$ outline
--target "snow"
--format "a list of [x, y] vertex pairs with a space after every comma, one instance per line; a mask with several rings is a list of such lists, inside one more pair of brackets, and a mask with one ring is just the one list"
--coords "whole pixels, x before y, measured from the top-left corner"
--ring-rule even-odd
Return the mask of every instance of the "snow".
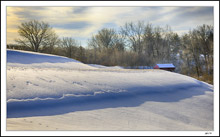
[[87, 65], [97, 68], [111, 69], [123, 69], [123, 67], [119, 66], [107, 66], [95, 64], [89, 64]]
[[156, 65], [160, 68], [174, 68], [176, 67], [172, 64], [158, 64]]
[[7, 55], [8, 59], [7, 66], [7, 130], [146, 130], [150, 131], [155, 130], [173, 130], [202, 131], [213, 130], [213, 86], [190, 77], [175, 73], [161, 70], [149, 69], [142, 70], [138, 69], [123, 69], [120, 67], [108, 67], [92, 64], [87, 65], [75, 60], [63, 57], [37, 53], [12, 50], [7, 50]]
[[77, 69], [82, 69], [80, 68], [87, 69], [94, 69], [94, 68], [84, 64], [79, 61], [65, 57], [58, 56], [49, 54], [45, 54], [34, 52], [25, 51], [13, 50], [8, 49], [7, 52], [7, 66], [16, 67], [25, 67], [44, 68], [67, 68], [72, 69], [70, 68]]

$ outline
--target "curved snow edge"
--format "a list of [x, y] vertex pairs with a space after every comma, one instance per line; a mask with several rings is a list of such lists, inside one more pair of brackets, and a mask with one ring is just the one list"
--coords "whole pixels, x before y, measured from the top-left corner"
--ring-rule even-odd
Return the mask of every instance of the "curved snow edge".
[[121, 90], [117, 92], [116, 92], [94, 91], [87, 94], [65, 94], [64, 93], [62, 97], [54, 98], [50, 97], [46, 98], [41, 98], [37, 97], [32, 99], [9, 99], [7, 102], [7, 109], [13, 110], [16, 109], [22, 109], [26, 108], [30, 109], [51, 107], [55, 107], [61, 105], [66, 105], [70, 104], [71, 105], [81, 103], [89, 103], [95, 101], [104, 100], [108, 100], [121, 99], [126, 98], [133, 97], [145, 94], [154, 94], [175, 93], [175, 91], [180, 91], [189, 90], [192, 88], [203, 88], [204, 91], [213, 91], [212, 88], [204, 84], [199, 83], [197, 84], [185, 84], [168, 86], [146, 87], [136, 87], [124, 90]]

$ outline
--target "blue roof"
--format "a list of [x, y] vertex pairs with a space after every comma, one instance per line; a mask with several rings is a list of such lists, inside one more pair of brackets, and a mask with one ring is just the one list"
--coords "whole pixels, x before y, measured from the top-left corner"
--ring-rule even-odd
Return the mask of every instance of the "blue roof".
[[159, 68], [174, 68], [176, 67], [172, 64], [157, 64]]

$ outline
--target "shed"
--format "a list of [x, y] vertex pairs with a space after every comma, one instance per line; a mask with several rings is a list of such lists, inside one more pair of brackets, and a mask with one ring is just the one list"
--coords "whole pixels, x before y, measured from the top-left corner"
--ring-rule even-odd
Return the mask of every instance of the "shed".
[[155, 69], [160, 69], [170, 71], [174, 71], [175, 70], [175, 66], [171, 63], [172, 64], [156, 64], [154, 68]]

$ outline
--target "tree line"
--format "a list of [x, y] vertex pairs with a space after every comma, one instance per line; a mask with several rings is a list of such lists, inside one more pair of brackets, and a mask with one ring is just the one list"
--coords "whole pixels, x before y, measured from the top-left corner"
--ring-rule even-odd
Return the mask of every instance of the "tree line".
[[46, 53], [64, 56], [75, 59], [88, 64], [99, 64], [109, 66], [121, 66], [135, 68], [138, 66], [153, 66], [159, 63], [173, 63], [176, 67], [176, 72], [199, 78], [208, 79], [210, 83], [212, 83], [213, 75], [213, 26], [207, 25], [202, 25], [195, 28], [180, 36], [176, 33], [172, 31], [171, 27], [167, 25], [166, 27], [154, 26], [152, 24], [139, 21], [137, 23], [131, 22], [126, 23], [117, 30], [110, 28], [103, 28], [93, 35], [88, 40], [88, 46], [86, 47], [81, 46], [80, 42], [72, 37], [64, 37], [60, 38], [48, 23], [47, 23], [34, 20], [22, 23], [18, 28], [19, 38], [15, 40], [17, 44], [15, 45], [8, 44], [7, 47], [17, 49], [28, 50], [37, 52]]

